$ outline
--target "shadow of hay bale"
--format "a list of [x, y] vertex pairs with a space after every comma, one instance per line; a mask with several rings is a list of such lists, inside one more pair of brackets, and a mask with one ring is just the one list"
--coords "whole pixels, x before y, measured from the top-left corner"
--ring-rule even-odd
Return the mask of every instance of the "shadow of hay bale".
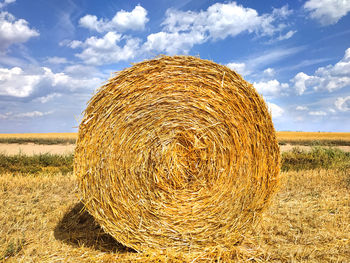
[[120, 243], [115, 240], [112, 236], [104, 232], [100, 226], [94, 219], [84, 208], [83, 202], [79, 202], [72, 208], [68, 210], [60, 221], [57, 225], [54, 230], [54, 235], [56, 239], [62, 241], [67, 244], [77, 247], [83, 246], [88, 247], [105, 252], [115, 252], [120, 253], [131, 252], [135, 252], [133, 249], [126, 247]]

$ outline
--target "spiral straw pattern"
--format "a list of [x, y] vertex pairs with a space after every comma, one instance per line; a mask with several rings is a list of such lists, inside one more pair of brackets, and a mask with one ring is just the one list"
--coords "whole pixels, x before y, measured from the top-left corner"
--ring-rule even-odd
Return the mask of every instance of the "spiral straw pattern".
[[79, 129], [79, 133], [75, 154], [74, 169], [86, 208], [103, 228], [119, 242], [138, 251], [146, 251], [172, 248], [176, 251], [200, 251], [218, 247], [229, 247], [242, 240], [245, 232], [251, 228], [260, 216], [276, 188], [279, 177], [280, 155], [272, 120], [264, 101], [250, 84], [239, 75], [228, 68], [210, 61], [188, 56], [163, 56], [154, 59], [138, 63], [120, 72], [99, 89], [89, 102]]

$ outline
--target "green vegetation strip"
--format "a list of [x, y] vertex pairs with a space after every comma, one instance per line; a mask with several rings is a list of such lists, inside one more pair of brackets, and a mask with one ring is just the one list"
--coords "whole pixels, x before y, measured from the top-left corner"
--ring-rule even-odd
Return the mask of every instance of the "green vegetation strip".
[[[75, 144], [77, 139], [73, 138], [22, 138], [18, 137], [20, 138], [0, 138], [0, 143], [13, 144], [13, 143], [22, 144], [30, 143], [46, 145], [65, 144]], [[279, 145], [284, 145], [288, 144], [290, 145], [311, 146], [350, 146], [350, 141], [346, 140], [314, 140], [310, 139], [312, 140], [279, 140]]]
[[292, 151], [282, 153], [282, 171], [299, 170], [307, 170], [319, 168], [331, 169], [336, 168], [350, 168], [350, 152], [345, 152], [339, 149], [335, 148], [330, 148], [314, 147], [309, 151], [303, 151], [295, 147]]
[[20, 173], [37, 174], [45, 172], [50, 173], [59, 173], [66, 174], [73, 171], [73, 154], [67, 155], [40, 154], [39, 155], [27, 156], [22, 154], [14, 155], [13, 156], [9, 155], [0, 154], [0, 173], [10, 172], [11, 173]]
[[76, 143], [76, 139], [72, 138], [0, 138], [0, 143], [11, 144], [17, 143], [18, 144], [23, 144], [30, 143], [46, 145], [63, 144], [74, 144]]
[[[54, 173], [59, 173], [66, 174], [73, 171], [73, 161], [74, 157], [73, 154], [67, 155], [42, 154], [30, 156], [21, 154], [15, 155], [8, 155], [0, 154], [0, 173], [21, 173], [25, 174]], [[350, 152], [345, 152], [335, 148], [312, 147], [311, 151], [303, 151], [295, 147], [292, 151], [282, 153], [282, 171], [299, 170], [306, 170], [320, 168], [332, 169], [335, 168], [350, 168]]]
[[285, 145], [289, 144], [290, 145], [309, 146], [350, 146], [350, 141], [344, 140], [281, 140], [277, 143], [279, 143], [279, 145]]

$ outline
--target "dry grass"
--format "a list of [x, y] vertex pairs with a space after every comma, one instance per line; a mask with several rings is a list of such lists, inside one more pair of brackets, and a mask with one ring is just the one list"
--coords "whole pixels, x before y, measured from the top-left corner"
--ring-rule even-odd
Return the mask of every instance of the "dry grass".
[[[2, 174], [0, 180], [0, 258], [7, 262], [146, 262], [182, 262], [197, 258], [195, 254], [167, 253], [160, 254], [155, 252], [146, 254], [132, 252], [115, 241], [108, 235], [103, 232], [90, 215], [85, 212], [80, 213], [82, 207], [77, 196], [77, 189], [72, 175], [60, 176], [41, 175], [37, 176]], [[193, 262], [206, 262], [220, 258], [224, 263], [232, 259], [239, 259], [243, 261], [270, 262], [350, 262], [350, 178], [349, 169], [339, 170], [326, 170], [322, 169], [296, 172], [283, 173], [282, 185], [278, 194], [274, 197], [271, 207], [266, 211], [262, 221], [255, 231], [247, 236], [245, 242], [231, 251], [231, 253], [221, 251], [221, 256], [217, 251], [207, 255], [206, 259], [199, 257]]]

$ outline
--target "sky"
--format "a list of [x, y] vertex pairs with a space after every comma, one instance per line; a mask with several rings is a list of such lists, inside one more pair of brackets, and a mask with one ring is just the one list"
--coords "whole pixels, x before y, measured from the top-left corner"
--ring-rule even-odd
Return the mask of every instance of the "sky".
[[305, 1], [269, 0], [262, 1], [244, 0], [239, 1], [183, 0], [95, 1], [89, 0], [0, 0], [0, 133], [63, 132], [77, 132], [83, 111], [95, 91], [117, 72], [137, 62], [153, 58], [159, 54], [174, 55], [193, 55], [227, 66], [236, 71], [249, 81], [264, 98], [268, 105], [277, 131], [317, 131], [350, 132], [350, 0], [309, 0]]

